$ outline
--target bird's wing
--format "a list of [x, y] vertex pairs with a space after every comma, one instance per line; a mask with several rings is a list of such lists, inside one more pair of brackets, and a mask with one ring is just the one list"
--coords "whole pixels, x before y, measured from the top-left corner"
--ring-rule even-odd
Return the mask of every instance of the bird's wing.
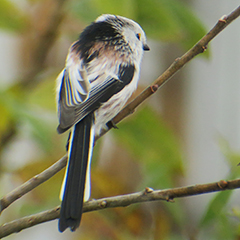
[[59, 75], [57, 79], [58, 87], [57, 92], [58, 90], [58, 111], [59, 123], [60, 123], [58, 128], [60, 132], [64, 132], [63, 129], [67, 129], [72, 126], [75, 118], [75, 110], [76, 106], [81, 105], [89, 96], [90, 91], [91, 87], [83, 61], [79, 57], [79, 55], [74, 52], [71, 47], [69, 52], [68, 57], [66, 61], [66, 65], [63, 71]]
[[59, 76], [61, 83], [59, 91], [58, 107], [59, 117], [59, 121], [58, 132], [61, 133], [67, 130], [73, 125], [84, 118], [87, 115], [95, 110], [100, 107], [101, 104], [105, 102], [115, 94], [118, 92], [131, 82], [134, 74], [135, 68], [132, 64], [126, 64], [120, 65], [117, 74], [102, 70], [100, 73], [95, 74], [96, 77], [93, 79], [88, 79], [87, 73], [80, 59], [76, 65], [73, 61], [68, 68], [67, 66], [60, 76]]

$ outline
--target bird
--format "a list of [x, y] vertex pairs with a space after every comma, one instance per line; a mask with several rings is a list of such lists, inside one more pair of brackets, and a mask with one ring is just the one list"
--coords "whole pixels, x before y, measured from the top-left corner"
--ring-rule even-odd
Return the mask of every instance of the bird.
[[77, 40], [69, 48], [65, 63], [65, 67], [58, 76], [56, 80], [57, 84], [56, 91], [57, 108], [59, 124], [57, 130], [59, 134], [70, 131], [67, 147], [68, 153], [68, 160], [62, 185], [60, 196], [61, 202], [60, 215], [58, 223], [58, 228], [61, 233], [68, 228], [73, 232], [79, 227], [82, 215], [83, 207], [83, 203], [89, 200], [90, 196], [90, 167], [95, 137], [100, 135], [102, 131], [108, 129], [108, 124], [111, 120], [124, 106], [129, 98], [136, 89], [140, 73], [140, 67], [144, 51], [150, 50], [146, 38], [145, 32], [139, 24], [132, 20], [121, 16], [109, 14], [103, 14], [84, 29]]

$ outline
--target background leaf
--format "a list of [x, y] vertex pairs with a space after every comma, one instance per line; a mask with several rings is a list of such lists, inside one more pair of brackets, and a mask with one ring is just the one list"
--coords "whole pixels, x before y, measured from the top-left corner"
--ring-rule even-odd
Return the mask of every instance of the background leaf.
[[120, 131], [114, 131], [115, 134], [119, 141], [119, 144], [124, 146], [144, 167], [142, 170], [147, 179], [144, 179], [144, 184], [154, 188], [155, 187], [160, 187], [165, 188], [173, 185], [173, 181], [175, 177], [181, 175], [183, 172], [182, 155], [178, 141], [170, 129], [158, 114], [148, 107], [140, 109], [133, 116], [119, 124]]
[[[213, 226], [217, 229], [212, 239], [233, 239], [236, 234], [237, 228], [237, 222], [232, 218], [230, 213], [231, 211], [228, 206], [230, 199], [234, 192], [232, 191], [224, 191], [215, 193], [208, 205], [204, 214], [201, 219], [199, 223], [199, 229], [208, 228], [209, 226]], [[219, 136], [218, 139], [219, 145], [223, 154], [225, 157], [229, 167], [230, 171], [226, 179], [230, 179], [229, 180], [238, 178], [240, 176], [239, 169], [237, 165], [240, 161], [240, 154], [232, 149], [231, 148], [228, 141], [222, 136]]]
[[0, 28], [13, 31], [19, 31], [23, 30], [26, 26], [27, 22], [27, 17], [11, 2], [7, 0], [1, 0], [0, 3]]
[[121, 15], [131, 18], [140, 23], [148, 37], [167, 42], [179, 42], [184, 49], [188, 49], [194, 45], [206, 32], [206, 30], [202, 23], [188, 7], [182, 1], [176, 0], [124, 0], [120, 1], [100, 0], [84, 0], [80, 1], [72, 1], [71, 9], [77, 16], [86, 21], [91, 21], [101, 14], [106, 13]]
[[[166, 188], [170, 188], [176, 185], [176, 181], [183, 173], [182, 153], [180, 147], [180, 145], [176, 137], [171, 130], [156, 112], [155, 112], [149, 107], [144, 107], [143, 109], [139, 109], [134, 115], [119, 124], [120, 131], [113, 131], [118, 141], [118, 145], [122, 145], [139, 163], [141, 165], [142, 175], [144, 177], [139, 185], [138, 190], [148, 186], [148, 187], [165, 189]], [[180, 226], [184, 223], [185, 214], [184, 214], [179, 199], [176, 203], [172, 204], [166, 203], [166, 207], [171, 213], [171, 215], [175, 222]]]

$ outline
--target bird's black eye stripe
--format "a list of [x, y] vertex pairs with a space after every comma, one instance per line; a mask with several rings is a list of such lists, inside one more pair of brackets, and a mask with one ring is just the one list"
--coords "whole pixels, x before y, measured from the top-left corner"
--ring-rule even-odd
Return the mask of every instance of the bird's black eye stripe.
[[141, 34], [139, 33], [137, 33], [136, 36], [138, 39], [139, 41], [141, 37]]

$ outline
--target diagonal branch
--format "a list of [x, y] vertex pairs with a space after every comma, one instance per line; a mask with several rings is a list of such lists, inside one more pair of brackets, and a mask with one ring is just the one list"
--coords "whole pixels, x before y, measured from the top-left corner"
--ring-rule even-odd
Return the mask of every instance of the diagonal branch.
[[[121, 196], [113, 197], [90, 201], [84, 204], [84, 212], [97, 210], [105, 208], [125, 206], [135, 203], [148, 201], [163, 200], [171, 201], [175, 198], [179, 197], [183, 197], [205, 193], [230, 189], [240, 188], [240, 179], [231, 181], [222, 181], [215, 183], [192, 186], [188, 187], [154, 191], [148, 188], [144, 190], [146, 191]], [[179, 70], [188, 62], [193, 58], [206, 50], [207, 44], [223, 30], [227, 26], [240, 15], [240, 6], [227, 16], [223, 16], [211, 30], [195, 45], [186, 53], [181, 57], [176, 59], [170, 67], [147, 88], [131, 102], [113, 119], [113, 123], [116, 124], [133, 112], [138, 106], [150, 96], [157, 91], [157, 89], [165, 83]], [[19, 198], [53, 176], [65, 166], [67, 157], [65, 156], [60, 160], [38, 175], [34, 177], [8, 194], [0, 200], [0, 210], [2, 211]], [[58, 218], [59, 214], [59, 207], [17, 220], [11, 222], [0, 226], [0, 238], [22, 230], [43, 222], [49, 221]], [[108, 130], [101, 134], [98, 138], [105, 134]]]
[[[240, 15], [240, 6], [228, 15], [221, 18], [214, 27], [187, 52], [182, 56], [176, 59], [168, 69], [160, 76], [154, 81], [152, 85], [148, 87], [131, 102], [112, 120], [113, 125], [118, 123], [130, 114], [143, 102], [154, 93], [156, 92], [158, 88], [168, 81], [171, 77], [187, 63], [196, 56], [201, 53], [205, 51], [209, 42], [215, 37], [226, 27], [234, 20]], [[66, 164], [66, 155], [53, 165], [38, 175], [34, 177], [5, 196], [0, 200], [0, 213], [12, 203], [16, 200], [42, 183], [46, 181], [63, 168]], [[109, 129], [101, 133], [101, 134], [96, 140], [106, 133], [111, 127]]]
[[0, 213], [12, 203], [36, 187], [49, 179], [63, 168], [65, 167], [67, 160], [67, 155], [65, 155], [59, 160], [48, 168], [39, 174], [35, 176], [6, 195], [0, 200]]
[[[114, 126], [130, 114], [133, 113], [136, 108], [149, 97], [157, 91], [159, 87], [163, 86], [171, 77], [187, 63], [192, 59], [199, 54], [204, 52], [207, 48], [208, 43], [214, 38], [240, 15], [240, 6], [239, 6], [228, 15], [225, 15], [219, 19], [215, 26], [201, 39], [189, 50], [183, 55], [175, 60], [165, 72], [161, 75], [148, 87], [131, 102], [116, 116], [112, 119], [112, 126]], [[100, 137], [106, 133], [110, 128], [102, 132]]]
[[[92, 200], [84, 203], [83, 212], [87, 212], [99, 210], [109, 208], [121, 207], [125, 207], [136, 203], [153, 201], [162, 200], [170, 202], [174, 202], [174, 199], [184, 197], [202, 194], [233, 189], [240, 188], [240, 179], [230, 181], [220, 180], [222, 181], [206, 184], [196, 185], [184, 187], [162, 190], [154, 190], [146, 187], [144, 191], [119, 196], [104, 198], [96, 200]], [[60, 207], [58, 206], [53, 209], [49, 210], [36, 214], [18, 219], [0, 226], [0, 238], [6, 237], [13, 233], [16, 233], [24, 229], [31, 227], [35, 225], [53, 220], [59, 218], [59, 213]]]

